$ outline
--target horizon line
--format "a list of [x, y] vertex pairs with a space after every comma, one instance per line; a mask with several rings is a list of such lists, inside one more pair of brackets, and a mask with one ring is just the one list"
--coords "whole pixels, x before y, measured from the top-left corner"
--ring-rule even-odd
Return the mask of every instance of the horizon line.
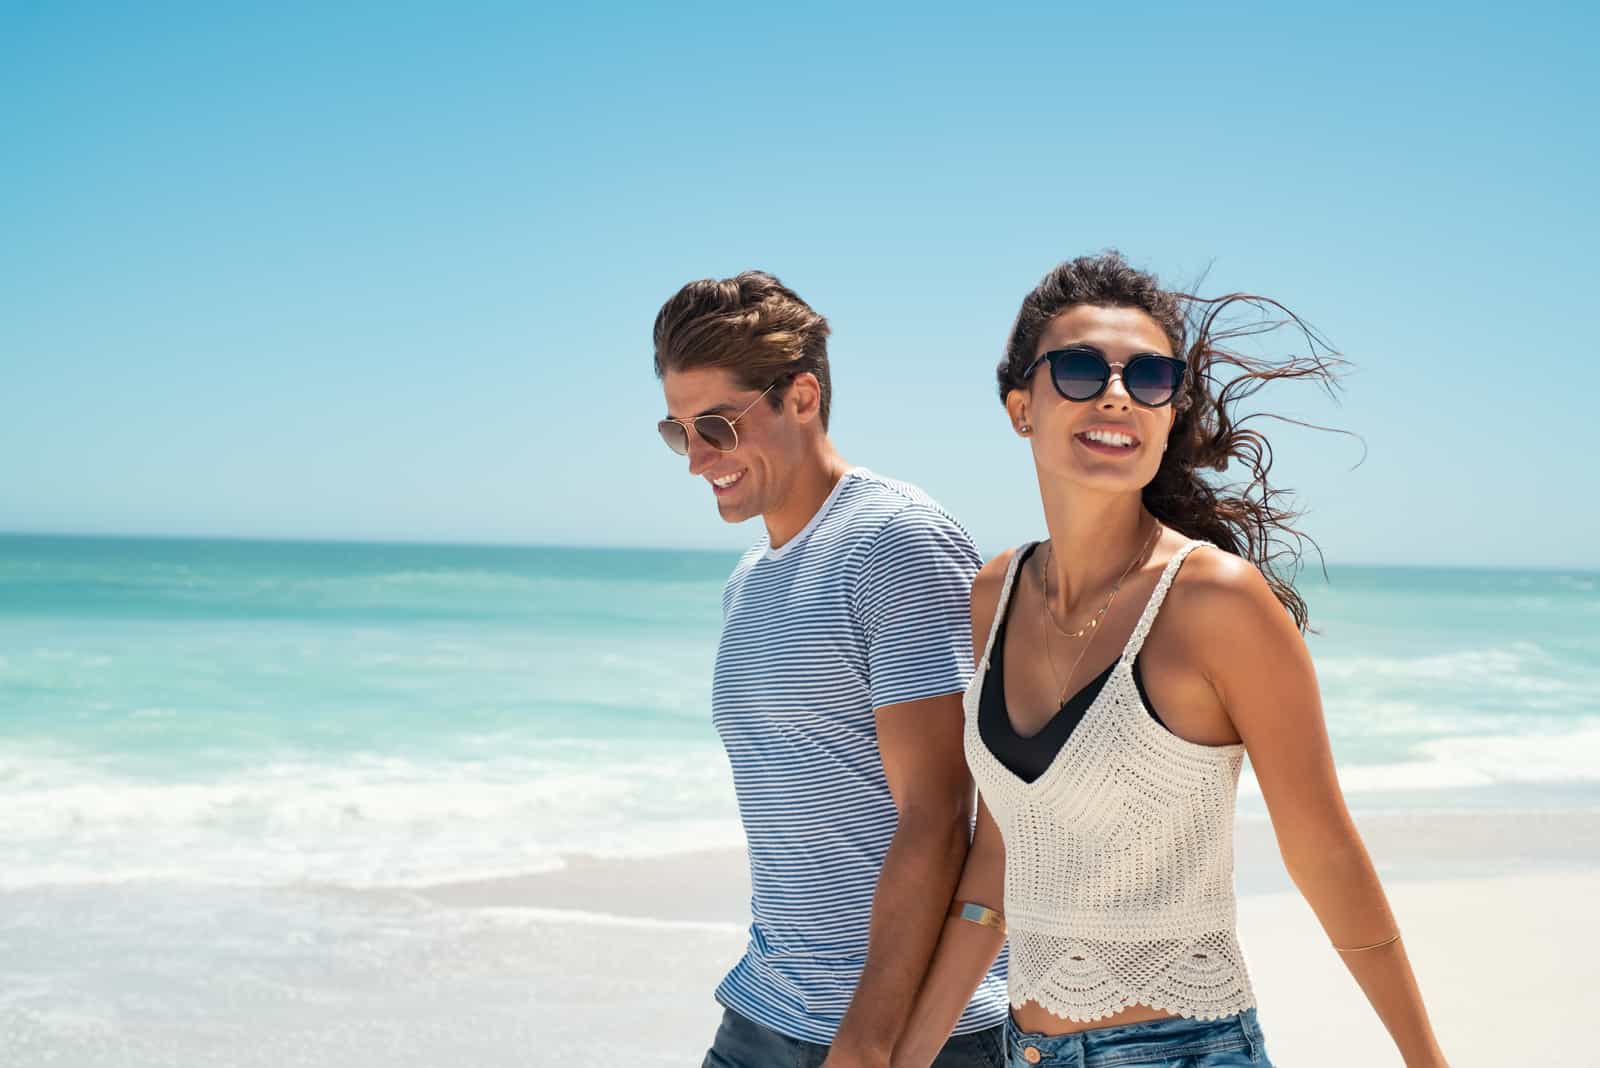
[[[0, 530], [0, 539], [43, 538], [113, 541], [230, 542], [295, 545], [385, 546], [484, 549], [690, 553], [738, 555], [748, 548], [728, 548], [712, 546], [675, 546], [609, 543], [588, 545], [557, 541], [430, 540], [398, 537], [298, 536], [278, 536], [243, 534], [203, 534]], [[1530, 564], [1452, 564], [1408, 562], [1328, 561], [1325, 565], [1331, 568], [1401, 569], [1443, 571], [1569, 571], [1600, 576], [1600, 565]], [[1320, 570], [1315, 563], [1307, 561], [1301, 570], [1308, 572]]]

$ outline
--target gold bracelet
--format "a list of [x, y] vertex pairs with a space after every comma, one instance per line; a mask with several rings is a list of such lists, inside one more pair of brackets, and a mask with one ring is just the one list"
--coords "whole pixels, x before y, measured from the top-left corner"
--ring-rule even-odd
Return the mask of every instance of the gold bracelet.
[[1366, 946], [1347, 948], [1335, 946], [1336, 951], [1342, 953], [1353, 953], [1373, 950], [1387, 946], [1396, 942], [1400, 939], [1401, 935], [1398, 933], [1385, 940]]
[[958, 901], [953, 903], [949, 913], [949, 918], [965, 920], [981, 926], [988, 926], [1004, 932], [1005, 928], [1004, 917], [1000, 912], [976, 903]]

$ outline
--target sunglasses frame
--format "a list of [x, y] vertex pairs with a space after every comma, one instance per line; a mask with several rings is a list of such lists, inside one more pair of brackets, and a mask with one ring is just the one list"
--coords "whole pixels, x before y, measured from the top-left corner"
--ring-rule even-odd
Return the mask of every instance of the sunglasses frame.
[[[736, 424], [787, 376], [780, 376], [767, 386], [750, 404], [731, 419], [721, 415], [710, 414], [697, 416], [688, 421], [669, 417], [658, 421], [657, 428], [668, 448], [678, 455], [687, 457], [690, 447], [690, 431], [697, 435], [716, 451], [725, 453], [735, 451], [740, 444]], [[696, 424], [701, 420], [717, 420], [726, 423], [733, 438], [732, 444], [726, 449], [721, 448], [700, 432]], [[675, 424], [683, 429], [684, 439], [682, 452], [665, 439], [664, 429], [669, 424]]]
[[[1148, 408], [1159, 408], [1171, 405], [1179, 395], [1187, 375], [1188, 363], [1183, 359], [1153, 352], [1137, 353], [1125, 361], [1112, 362], [1099, 349], [1086, 345], [1075, 345], [1042, 354], [1031, 363], [1023, 374], [1022, 379], [1025, 383], [1043, 362], [1049, 361], [1051, 365], [1051, 384], [1062, 398], [1072, 402], [1085, 403], [1098, 399], [1109, 386], [1113, 372], [1123, 379], [1123, 388], [1136, 403]], [[1128, 388], [1125, 373], [1127, 368], [1137, 362], [1146, 359], [1154, 359], [1176, 366], [1177, 372], [1171, 395], [1160, 404], [1150, 404], [1139, 398]], [[1099, 388], [1090, 396], [1081, 398], [1070, 396], [1063, 390], [1056, 377], [1055, 358], [1078, 353], [1095, 356], [1105, 367], [1105, 376]]]

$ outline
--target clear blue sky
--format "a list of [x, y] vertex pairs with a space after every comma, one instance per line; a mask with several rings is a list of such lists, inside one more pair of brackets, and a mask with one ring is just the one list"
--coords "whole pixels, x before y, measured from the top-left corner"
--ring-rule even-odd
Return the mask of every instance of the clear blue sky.
[[1339, 408], [1294, 385], [1264, 396], [1267, 407], [1360, 432], [1370, 454], [1339, 437], [1281, 432], [1277, 476], [1313, 509], [1306, 523], [1333, 561], [1600, 565], [1594, 320], [1600, 80], [1593, 7], [1337, 5], [1316, 16], [1275, 6], [884, 8], [865, 4], [604, 6], [392, 4], [0, 4], [0, 530], [736, 547], [759, 532], [718, 522], [709, 493], [654, 436], [662, 401], [650, 368], [650, 325], [658, 305], [684, 280], [761, 266], [794, 286], [834, 323], [835, 438], [850, 460], [925, 485], [992, 551], [1040, 529], [1031, 465], [993, 394], [992, 368], [1020, 298], [1057, 259], [1113, 245], [1172, 280], [1268, 292], [1313, 320], [1357, 366]]

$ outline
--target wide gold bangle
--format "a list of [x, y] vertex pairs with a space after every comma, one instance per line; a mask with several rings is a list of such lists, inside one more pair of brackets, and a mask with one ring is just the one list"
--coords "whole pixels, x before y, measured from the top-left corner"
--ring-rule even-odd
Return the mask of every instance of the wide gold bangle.
[[1341, 947], [1335, 946], [1336, 951], [1342, 953], [1352, 953], [1361, 952], [1378, 949], [1387, 946], [1396, 942], [1400, 939], [1401, 935], [1398, 933], [1385, 940], [1369, 945], [1357, 947]]
[[976, 903], [958, 901], [953, 903], [949, 913], [950, 918], [964, 920], [982, 926], [992, 927], [1002, 932], [1006, 929], [1003, 915], [997, 911]]

